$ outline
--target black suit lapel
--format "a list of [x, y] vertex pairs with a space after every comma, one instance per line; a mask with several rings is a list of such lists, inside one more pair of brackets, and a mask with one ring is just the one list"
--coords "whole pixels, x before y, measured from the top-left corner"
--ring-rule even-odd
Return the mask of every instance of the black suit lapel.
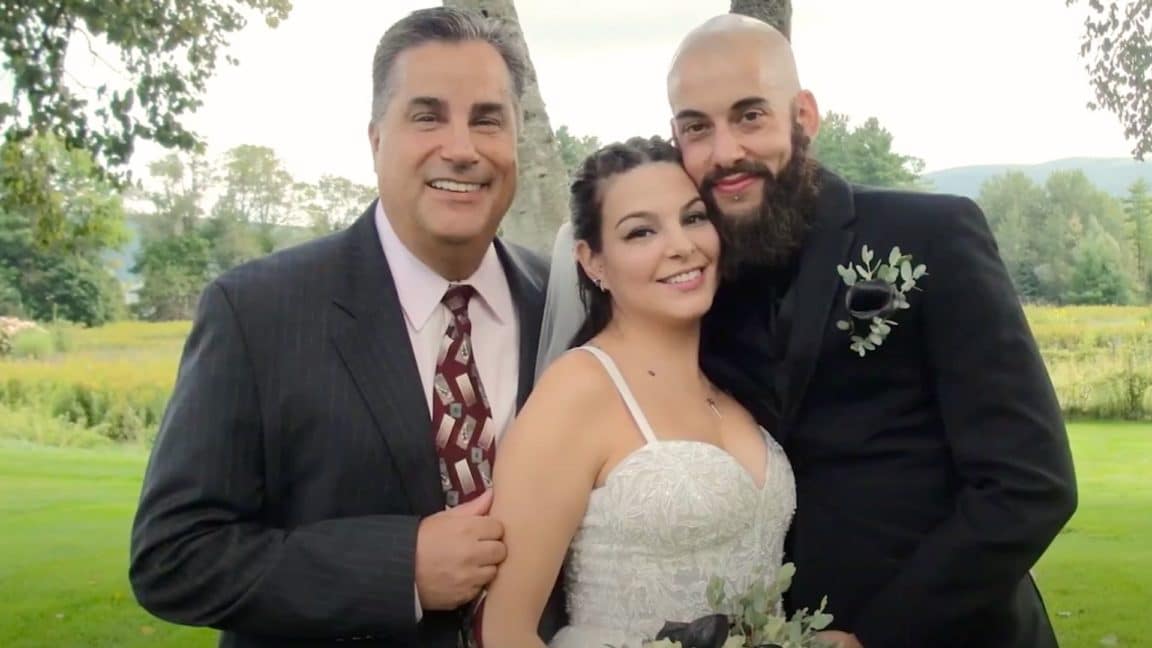
[[523, 406], [534, 384], [536, 356], [541, 327], [545, 295], [545, 286], [540, 280], [534, 278], [528, 268], [528, 262], [522, 258], [519, 250], [496, 240], [496, 248], [509, 283], [510, 290], [517, 313], [519, 330], [519, 374], [516, 404], [517, 412]]
[[340, 355], [356, 383], [387, 446], [414, 512], [419, 515], [429, 515], [444, 509], [444, 502], [427, 403], [395, 285], [381, 246], [374, 220], [374, 204], [344, 234], [347, 244], [348, 280], [336, 297], [334, 304], [348, 315], [333, 329], [332, 338]]
[[786, 435], [805, 396], [820, 350], [833, 300], [839, 289], [841, 279], [836, 270], [836, 266], [847, 262], [855, 233], [849, 227], [854, 219], [853, 195], [850, 186], [837, 176], [823, 171], [820, 176], [821, 188], [813, 229], [802, 253], [796, 283], [791, 289], [795, 303], [795, 313], [786, 355], [786, 378], [780, 434]]

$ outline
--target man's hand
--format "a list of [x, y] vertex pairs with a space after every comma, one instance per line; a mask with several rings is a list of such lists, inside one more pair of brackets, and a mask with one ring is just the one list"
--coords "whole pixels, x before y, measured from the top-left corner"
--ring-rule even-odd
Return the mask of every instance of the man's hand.
[[496, 575], [498, 566], [507, 555], [503, 541], [503, 526], [499, 521], [487, 515], [492, 502], [492, 492], [490, 488], [484, 494], [472, 501], [426, 518], [419, 524], [415, 560], [415, 579], [421, 607], [426, 610], [452, 610], [474, 599], [479, 593]]
[[817, 633], [816, 637], [826, 643], [837, 648], [864, 648], [854, 635], [848, 633], [832, 630], [834, 631], [826, 631]]

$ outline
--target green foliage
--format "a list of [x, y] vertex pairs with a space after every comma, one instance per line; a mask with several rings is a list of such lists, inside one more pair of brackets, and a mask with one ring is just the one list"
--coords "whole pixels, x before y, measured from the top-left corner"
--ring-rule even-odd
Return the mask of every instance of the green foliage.
[[[128, 439], [147, 443], [154, 433], [172, 389], [181, 348], [191, 327], [189, 321], [164, 323], [122, 322], [95, 328], [53, 327], [55, 353], [46, 363], [0, 358], [0, 404], [16, 409], [28, 408], [87, 427], [110, 439]], [[1026, 314], [1052, 378], [1064, 416], [1071, 418], [1152, 421], [1152, 312], [1148, 308], [1107, 306], [1058, 308], [1027, 306]]]
[[[1090, 12], [1085, 21], [1080, 50], [1096, 97], [1088, 106], [1094, 110], [1105, 109], [1115, 114], [1123, 126], [1127, 137], [1134, 142], [1133, 155], [1138, 159], [1152, 151], [1152, 94], [1149, 90], [1149, 83], [1152, 78], [1152, 0], [1132, 0], [1105, 2], [1098, 0], [1088, 0]], [[1066, 7], [1078, 4], [1080, 0], [1066, 0]]]
[[119, 284], [106, 267], [101, 255], [123, 244], [127, 238], [121, 198], [111, 185], [94, 175], [92, 157], [84, 150], [70, 149], [54, 137], [49, 136], [0, 144], [0, 302], [1, 314], [20, 314], [40, 320], [64, 319], [96, 326], [123, 314], [123, 294]]
[[83, 448], [111, 447], [115, 442], [80, 424], [53, 416], [40, 409], [30, 407], [12, 408], [0, 403], [0, 429], [5, 437], [44, 446]]
[[224, 221], [254, 226], [259, 233], [258, 248], [260, 254], [268, 253], [276, 249], [275, 228], [289, 222], [290, 190], [293, 184], [291, 176], [271, 148], [251, 145], [241, 145], [226, 152], [223, 161], [223, 172], [220, 178], [222, 185], [223, 195], [213, 208], [214, 216]]
[[792, 4], [791, 0], [731, 0], [730, 7], [730, 13], [745, 15], [758, 19], [778, 29], [785, 37], [790, 39], [791, 32]]
[[1096, 187], [1079, 171], [1057, 171], [1050, 174], [1043, 185], [1037, 185], [1021, 172], [1009, 172], [985, 181], [978, 200], [987, 217], [1010, 275], [1021, 298], [1028, 302], [1067, 304], [1133, 303], [1152, 297], [1143, 287], [1141, 253], [1152, 246], [1137, 242], [1145, 232], [1144, 201], [1138, 197], [1127, 212], [1121, 203]]
[[1116, 241], [1106, 233], [1096, 232], [1078, 244], [1073, 254], [1074, 260], [1069, 285], [1067, 302], [1071, 304], [1097, 305], [1116, 304], [1128, 304], [1130, 299], [1129, 284], [1127, 277], [1119, 270], [1122, 266], [1120, 248]]
[[[376, 189], [338, 176], [324, 175], [315, 183], [295, 182], [271, 148], [243, 145], [226, 151], [215, 167], [201, 157], [171, 155], [150, 165], [149, 187], [138, 195], [148, 206], [133, 216], [142, 228], [142, 244], [132, 269], [142, 280], [134, 310], [139, 317], [151, 320], [173, 320], [190, 318], [200, 291], [213, 277], [241, 263], [289, 245], [345, 227], [367, 207], [376, 194]], [[221, 197], [207, 206], [206, 197], [215, 192]]]
[[1144, 307], [1125, 307], [1111, 306], [1055, 308], [1028, 306], [1026, 313], [1054, 385], [1064, 416], [1073, 419], [1132, 420], [1152, 420], [1152, 309]]
[[35, 359], [40, 360], [48, 358], [56, 351], [52, 334], [45, 330], [32, 328], [21, 331], [13, 336], [11, 342], [11, 355], [16, 358]]
[[322, 175], [316, 184], [301, 182], [295, 184], [293, 206], [304, 211], [313, 233], [317, 235], [324, 235], [344, 228], [359, 216], [377, 195], [377, 187], [358, 184], [346, 178], [330, 175]]
[[22, 141], [0, 144], [0, 213], [11, 219], [9, 224], [22, 230], [29, 229], [36, 243], [42, 247], [81, 255], [98, 251], [124, 243], [127, 235], [123, 225], [123, 210], [120, 196], [110, 184], [94, 177], [94, 161], [86, 150], [72, 148], [53, 136], [43, 136]]
[[180, 351], [191, 327], [188, 322], [154, 324], [135, 322], [123, 322], [96, 328], [48, 327], [52, 335], [53, 353], [46, 361], [0, 358], [0, 406], [22, 411], [33, 410], [48, 418], [65, 421], [109, 440], [151, 443], [173, 386]]
[[73, 256], [60, 257], [41, 253], [30, 255], [25, 261], [21, 290], [24, 294], [24, 307], [30, 316], [39, 321], [53, 321], [62, 320], [96, 326], [122, 318], [126, 314], [122, 288], [114, 276], [95, 259]]
[[164, 321], [188, 319], [193, 315], [199, 295], [212, 277], [212, 261], [210, 241], [195, 229], [189, 233], [160, 238], [145, 243], [133, 271], [143, 276], [143, 283], [137, 293], [137, 302], [134, 309], [137, 316], [151, 321]]
[[875, 117], [868, 118], [862, 126], [851, 128], [847, 115], [830, 112], [823, 117], [819, 133], [811, 144], [811, 155], [825, 166], [851, 182], [878, 187], [917, 188], [921, 186], [920, 176], [924, 167], [923, 161], [915, 157], [897, 153], [892, 150], [893, 135], [882, 127]]
[[[898, 322], [888, 318], [898, 311], [910, 308], [906, 293], [912, 290], [920, 290], [916, 285], [917, 281], [928, 273], [925, 264], [915, 264], [912, 255], [904, 254], [898, 246], [892, 248], [886, 259], [875, 259], [875, 252], [865, 244], [861, 249], [861, 264], [837, 265], [836, 270], [848, 288], [847, 297], [850, 319], [837, 321], [836, 326], [839, 330], [848, 332], [850, 340], [849, 348], [861, 357], [881, 346]], [[863, 286], [872, 291], [885, 284], [889, 288], [888, 303], [876, 306], [868, 313], [855, 312], [852, 305], [854, 292]], [[867, 321], [868, 331], [862, 335], [856, 333], [856, 321]]]
[[1128, 195], [1124, 201], [1124, 210], [1128, 237], [1131, 242], [1132, 255], [1134, 259], [1137, 289], [1148, 300], [1152, 301], [1152, 195], [1147, 181], [1139, 180], [1130, 187]]
[[707, 594], [709, 604], [714, 611], [728, 615], [733, 623], [732, 633], [744, 637], [743, 646], [756, 647], [767, 645], [775, 645], [781, 648], [804, 648], [827, 646], [815, 638], [815, 633], [828, 627], [834, 617], [824, 611], [827, 601], [822, 601], [817, 611], [797, 610], [790, 619], [779, 612], [783, 594], [790, 588], [795, 569], [793, 563], [785, 563], [779, 569], [774, 580], [754, 579], [746, 589], [733, 595], [728, 594], [725, 581], [714, 578], [708, 583]]
[[[43, 133], [53, 133], [71, 149], [87, 149], [102, 168], [126, 164], [138, 138], [153, 141], [165, 147], [190, 150], [202, 144], [181, 122], [182, 117], [201, 106], [201, 96], [227, 46], [227, 39], [245, 27], [251, 12], [256, 12], [274, 29], [292, 9], [290, 0], [203, 0], [110, 2], [105, 0], [0, 0], [0, 46], [4, 67], [12, 76], [11, 100], [0, 102], [0, 124], [9, 140], [17, 141]], [[107, 63], [124, 83], [118, 87], [102, 84], [88, 98], [68, 83], [67, 54], [70, 46], [114, 52], [119, 58], [118, 64]], [[224, 57], [229, 64], [237, 63], [231, 56]]]
[[149, 164], [149, 174], [155, 185], [149, 190], [140, 191], [140, 198], [152, 204], [151, 217], [138, 220], [143, 225], [144, 239], [151, 240], [180, 235], [194, 231], [205, 214], [202, 204], [205, 194], [213, 184], [211, 170], [207, 161], [201, 155], [188, 155], [170, 154]]
[[602, 147], [598, 138], [594, 136], [576, 136], [571, 133], [566, 125], [562, 125], [555, 131], [559, 151], [565, 167], [569, 173], [570, 177], [575, 175], [583, 164], [587, 157]]
[[982, 207], [997, 238], [1004, 261], [1020, 296], [1027, 301], [1040, 300], [1043, 296], [1036, 270], [1044, 253], [1031, 233], [1038, 232], [1045, 220], [1045, 195], [1042, 189], [1036, 185], [1025, 175], [1019, 172], [1009, 172], [1001, 176], [993, 177], [984, 184], [978, 201]]
[[[19, 279], [16, 268], [6, 266], [0, 262], [0, 314], [16, 317], [27, 317], [23, 304], [23, 298], [19, 289]], [[2, 355], [2, 349], [0, 349], [0, 355]]]

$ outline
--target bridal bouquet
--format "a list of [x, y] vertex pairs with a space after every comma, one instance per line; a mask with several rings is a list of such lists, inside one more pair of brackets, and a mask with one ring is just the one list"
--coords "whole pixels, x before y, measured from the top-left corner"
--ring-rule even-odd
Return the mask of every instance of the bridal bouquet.
[[831, 623], [833, 616], [824, 612], [827, 600], [823, 600], [816, 611], [811, 613], [806, 609], [799, 610], [789, 619], [781, 611], [780, 601], [783, 594], [790, 587], [795, 568], [793, 564], [787, 562], [779, 570], [774, 582], [756, 581], [743, 592], [729, 597], [726, 582], [713, 576], [707, 588], [708, 602], [714, 613], [689, 622], [668, 621], [653, 640], [644, 642], [641, 648], [831, 648], [830, 644], [817, 638], [816, 634]]

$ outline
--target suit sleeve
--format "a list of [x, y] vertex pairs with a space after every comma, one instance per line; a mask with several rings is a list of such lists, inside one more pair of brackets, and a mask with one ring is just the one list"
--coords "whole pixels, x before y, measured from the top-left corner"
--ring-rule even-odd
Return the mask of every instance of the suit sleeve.
[[333, 519], [291, 529], [269, 526], [263, 508], [266, 492], [258, 385], [235, 310], [223, 288], [215, 282], [205, 290], [184, 350], [174, 389], [153, 448], [131, 534], [130, 581], [139, 603], [152, 614], [171, 622], [272, 637], [325, 638], [372, 635], [409, 636], [417, 630], [413, 607], [415, 551], [418, 517], [378, 516]]
[[863, 610], [853, 630], [865, 648], [943, 645], [992, 602], [1007, 600], [1076, 509], [1077, 493], [1069, 444], [1055, 392], [983, 213], [973, 201], [963, 198], [948, 219], [940, 219], [925, 262], [929, 274], [920, 280], [927, 355], [949, 445], [962, 486], [954, 514], [927, 537], [892, 582]]

